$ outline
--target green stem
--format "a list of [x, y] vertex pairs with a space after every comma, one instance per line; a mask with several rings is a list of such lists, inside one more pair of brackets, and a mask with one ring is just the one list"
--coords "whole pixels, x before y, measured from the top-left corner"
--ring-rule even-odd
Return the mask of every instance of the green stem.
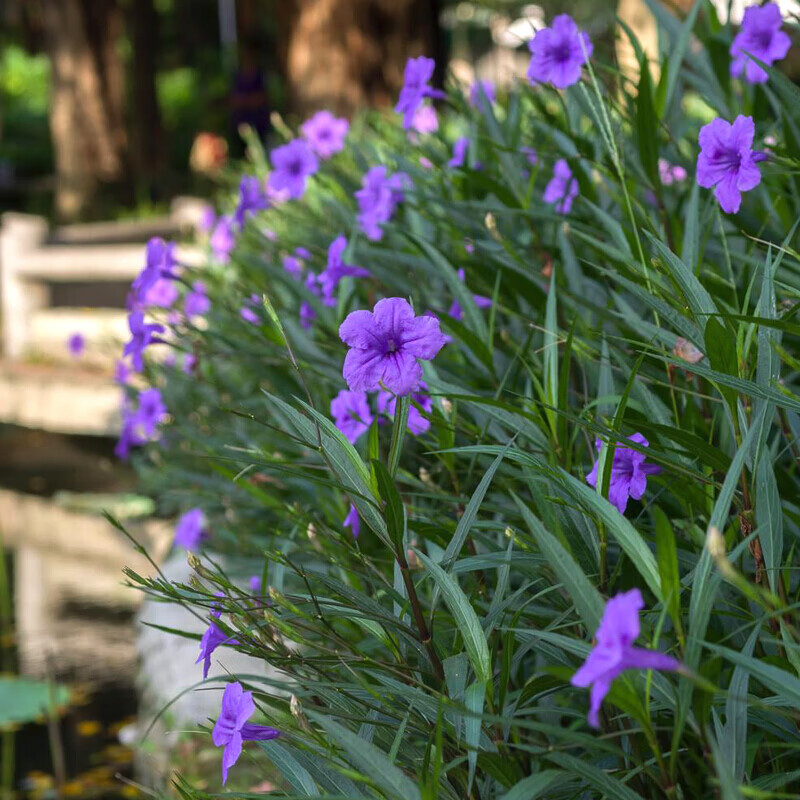
[[421, 642], [426, 649], [434, 671], [438, 679], [443, 682], [445, 677], [442, 663], [434, 647], [431, 634], [426, 624], [415, 585], [411, 576], [405, 553], [401, 551], [398, 555], [398, 563], [400, 567], [402, 576], [420, 638]]
[[394, 422], [387, 466], [390, 475], [394, 478], [399, 464], [400, 456], [402, 452], [402, 446], [406, 431], [410, 401], [410, 397], [407, 395], [397, 398], [395, 406]]

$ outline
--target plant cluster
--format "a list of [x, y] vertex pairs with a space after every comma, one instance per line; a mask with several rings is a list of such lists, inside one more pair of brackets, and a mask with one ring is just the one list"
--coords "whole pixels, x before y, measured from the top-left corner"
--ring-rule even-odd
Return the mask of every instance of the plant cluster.
[[532, 38], [529, 80], [502, 94], [483, 82], [466, 92], [431, 88], [432, 60], [411, 58], [394, 118], [369, 115], [351, 125], [322, 111], [267, 157], [253, 142], [248, 173], [203, 224], [208, 259], [201, 266], [180, 264], [172, 246], [153, 240], [131, 295], [131, 338], [116, 377], [127, 387], [120, 454], [131, 456], [165, 512], [181, 512], [174, 546], [189, 549], [195, 577], [187, 585], [129, 574], [130, 581], [152, 595], [193, 608], [209, 625], [199, 644], [198, 682], [220, 648], [236, 648], [276, 667], [280, 677], [230, 676], [208, 733], [224, 751], [223, 777], [235, 782], [237, 760], [247, 757], [282, 776], [274, 796], [533, 800], [537, 798], [759, 798], [799, 796], [800, 660], [796, 561], [800, 391], [796, 357], [800, 259], [795, 248], [800, 198], [800, 92], [772, 65], [789, 50], [789, 29], [774, 4], [748, 8], [739, 33], [719, 22], [710, 3], [698, 2], [682, 21], [656, 6], [663, 58], [652, 66], [626, 29], [641, 58], [636, 81], [595, 60], [589, 38], [564, 14]]

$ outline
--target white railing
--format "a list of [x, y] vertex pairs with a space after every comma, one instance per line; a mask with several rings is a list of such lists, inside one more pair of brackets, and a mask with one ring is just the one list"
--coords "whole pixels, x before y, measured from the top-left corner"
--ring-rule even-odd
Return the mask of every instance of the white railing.
[[[115, 222], [65, 226], [51, 231], [44, 218], [11, 212], [2, 215], [0, 223], [0, 308], [2, 312], [2, 350], [7, 359], [21, 359], [28, 347], [33, 319], [36, 313], [50, 306], [52, 285], [60, 283], [87, 282], [93, 283], [130, 281], [139, 273], [144, 263], [144, 242], [152, 236], [175, 237], [195, 225], [203, 211], [203, 202], [194, 198], [175, 198], [169, 218], [138, 222]], [[185, 263], [193, 261], [197, 256], [190, 248], [179, 251], [179, 259]]]

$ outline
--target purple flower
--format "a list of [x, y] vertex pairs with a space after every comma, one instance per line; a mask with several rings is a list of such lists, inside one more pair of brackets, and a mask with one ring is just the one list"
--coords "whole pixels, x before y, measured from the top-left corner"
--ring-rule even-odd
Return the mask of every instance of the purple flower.
[[181, 368], [183, 372], [187, 374], [191, 374], [195, 366], [196, 362], [196, 357], [191, 353], [186, 353], [184, 356]]
[[135, 301], [143, 302], [148, 292], [159, 279], [171, 275], [175, 264], [174, 251], [175, 247], [174, 243], [168, 243], [159, 237], [154, 237], [147, 242], [145, 250], [145, 265], [143, 269], [133, 282], [132, 287]]
[[425, 98], [441, 98], [445, 95], [437, 90], [432, 89], [428, 84], [433, 75], [435, 64], [434, 60], [423, 56], [411, 58], [407, 61], [404, 74], [404, 85], [401, 90], [395, 111], [403, 115], [403, 128], [407, 130], [414, 126], [414, 117], [417, 110]]
[[201, 281], [197, 281], [192, 284], [192, 291], [186, 294], [184, 301], [184, 308], [185, 312], [188, 317], [199, 316], [204, 316], [210, 309], [211, 303], [207, 295], [205, 286]]
[[770, 2], [762, 6], [752, 5], [745, 9], [740, 31], [733, 40], [730, 49], [731, 62], [730, 67], [731, 76], [740, 76], [744, 71], [746, 79], [749, 83], [765, 83], [768, 79], [768, 73], [749, 56], [753, 56], [770, 66], [776, 61], [785, 57], [791, 45], [790, 37], [781, 29], [782, 21], [780, 9], [776, 3]]
[[290, 276], [296, 280], [299, 280], [302, 274], [303, 266], [300, 260], [296, 257], [292, 255], [285, 255], [282, 260], [283, 268]]
[[273, 166], [273, 170], [269, 178], [269, 188], [278, 193], [285, 192], [290, 199], [298, 199], [304, 194], [308, 177], [317, 171], [319, 162], [307, 143], [301, 139], [295, 139], [286, 144], [273, 150], [270, 157]]
[[207, 678], [211, 662], [211, 657], [216, 648], [224, 644], [231, 644], [238, 645], [239, 643], [234, 637], [228, 637], [212, 620], [207, 629], [202, 636], [200, 644], [200, 652], [195, 663], [203, 662], [203, 679]]
[[356, 507], [352, 504], [350, 504], [349, 510], [343, 522], [343, 526], [350, 528], [353, 538], [356, 539], [359, 537], [360, 529], [360, 518]]
[[438, 118], [435, 109], [429, 105], [421, 105], [415, 112], [412, 121], [412, 126], [413, 130], [420, 134], [427, 134], [437, 132], [439, 125]]
[[141, 391], [138, 398], [138, 409], [135, 416], [135, 424], [145, 437], [152, 437], [155, 433], [156, 427], [164, 420], [168, 413], [160, 392], [156, 387]]
[[227, 216], [221, 216], [218, 221], [209, 241], [212, 252], [215, 258], [222, 263], [227, 263], [230, 258], [230, 254], [234, 247], [235, 243], [235, 239], [233, 231], [233, 221], [231, 217]]
[[[648, 475], [656, 474], [662, 470], [659, 466], [645, 463], [646, 455], [630, 448], [619, 445], [615, 446], [609, 488], [609, 501], [616, 506], [620, 513], [624, 515], [629, 496], [638, 501], [644, 495]], [[596, 488], [597, 480], [598, 462], [595, 462], [592, 470], [586, 477], [587, 484]], [[637, 432], [627, 439], [643, 447], [648, 447], [649, 443], [643, 435]], [[604, 445], [598, 438], [595, 443], [596, 448], [600, 453]]]
[[582, 66], [592, 54], [593, 46], [586, 32], [580, 32], [574, 20], [568, 14], [560, 14], [553, 19], [551, 27], [540, 29], [529, 43], [529, 48], [532, 55], [527, 75], [531, 83], [548, 82], [560, 90], [579, 82]]
[[448, 166], [452, 168], [458, 168], [464, 165], [467, 152], [469, 147], [470, 141], [468, 137], [462, 137], [457, 139], [453, 147], [453, 156], [448, 162]]
[[164, 404], [159, 389], [152, 388], [140, 392], [138, 398], [138, 407], [134, 410], [127, 399], [123, 401], [122, 410], [122, 420], [120, 437], [115, 448], [115, 454], [123, 460], [127, 458], [131, 446], [144, 444], [148, 439], [154, 436], [157, 426], [163, 421], [167, 414], [167, 409]]
[[374, 166], [364, 176], [362, 188], [354, 194], [359, 205], [358, 221], [368, 238], [377, 242], [382, 238], [383, 232], [380, 226], [390, 220], [394, 213], [396, 206], [404, 200], [404, 189], [409, 181], [408, 176], [403, 173], [399, 173], [389, 176], [386, 166]]
[[113, 381], [119, 385], [126, 385], [129, 377], [129, 369], [125, 361], [119, 358], [115, 363], [114, 374]]
[[355, 391], [341, 390], [336, 397], [331, 401], [330, 412], [333, 417], [336, 426], [353, 445], [360, 436], [368, 430], [373, 420], [373, 416], [368, 403], [366, 392], [362, 391]]
[[[430, 429], [430, 421], [422, 415], [415, 405], [409, 404], [407, 428], [413, 435], [421, 435]], [[377, 410], [379, 414], [385, 415], [393, 419], [396, 411], [396, 395], [381, 389], [377, 396]], [[420, 392], [414, 392], [411, 396], [412, 400], [420, 406], [428, 414], [432, 413], [433, 403], [432, 399], [428, 394]], [[427, 391], [427, 384], [421, 380], [419, 388]]]
[[205, 518], [201, 508], [193, 508], [182, 515], [179, 519], [176, 525], [174, 535], [174, 545], [193, 551], [197, 549], [205, 536]]
[[143, 298], [144, 304], [151, 306], [156, 306], [164, 308], [170, 307], [179, 298], [179, 292], [174, 282], [171, 278], [161, 277], [148, 289]]
[[478, 108], [482, 108], [484, 103], [494, 104], [496, 97], [494, 84], [488, 80], [482, 79], [474, 82], [470, 87], [469, 100], [471, 106]]
[[127, 460], [129, 455], [131, 446], [144, 444], [144, 440], [138, 434], [136, 430], [137, 424], [136, 419], [136, 415], [126, 398], [122, 403], [121, 412], [121, 427], [120, 436], [114, 450], [115, 455], [122, 460]]
[[538, 161], [538, 155], [535, 149], [527, 146], [521, 147], [521, 152], [525, 155], [526, 159], [531, 166], [537, 165]]
[[700, 186], [706, 188], [715, 187], [715, 195], [724, 213], [738, 213], [741, 203], [741, 192], [751, 190], [761, 182], [761, 176], [752, 147], [755, 129], [752, 117], [746, 117], [739, 115], [732, 124], [721, 118], [716, 119], [701, 128], [699, 136], [700, 152], [697, 163], [697, 181]]
[[67, 347], [70, 353], [74, 357], [78, 357], [82, 355], [85, 349], [85, 338], [80, 332], [76, 332], [69, 336], [67, 343]]
[[569, 214], [572, 204], [579, 191], [578, 181], [572, 177], [572, 172], [566, 160], [560, 158], [554, 165], [553, 176], [547, 185], [543, 197], [544, 202], [555, 204], [555, 211], [560, 214]]
[[349, 122], [343, 118], [335, 118], [327, 109], [318, 112], [300, 126], [301, 133], [314, 153], [322, 159], [326, 159], [343, 150], [345, 141], [349, 128]]
[[260, 319], [257, 313], [253, 309], [248, 306], [244, 306], [240, 309], [239, 313], [242, 319], [254, 325], [260, 324]]
[[220, 714], [212, 732], [212, 739], [216, 747], [224, 747], [222, 763], [223, 786], [227, 779], [228, 771], [236, 762], [241, 754], [243, 741], [262, 741], [276, 738], [281, 735], [278, 730], [270, 727], [246, 723], [255, 710], [255, 706], [251, 692], [245, 692], [239, 681], [227, 684], [223, 695]]
[[682, 166], [670, 164], [665, 158], [658, 158], [658, 169], [661, 182], [664, 186], [667, 186], [684, 181], [687, 177], [687, 172]]
[[644, 605], [641, 592], [636, 588], [616, 595], [607, 601], [603, 617], [595, 636], [597, 642], [584, 663], [571, 679], [571, 685], [584, 688], [591, 686], [588, 722], [594, 727], [599, 727], [599, 711], [603, 700], [615, 678], [627, 669], [655, 669], [676, 671], [682, 668], [680, 662], [660, 652], [634, 647], [633, 643], [640, 634], [640, 626], [638, 612]]
[[[307, 301], [302, 301], [300, 307], [300, 324], [306, 330], [310, 329], [317, 315], [312, 305]], [[304, 284], [315, 296], [320, 296], [320, 290], [316, 274], [310, 270], [306, 276]]]
[[135, 310], [128, 315], [128, 323], [131, 334], [131, 340], [124, 346], [123, 356], [131, 355], [133, 369], [137, 372], [141, 372], [143, 368], [143, 353], [149, 344], [155, 341], [160, 341], [153, 334], [164, 333], [164, 327], [158, 324], [145, 323], [143, 311]]
[[351, 391], [370, 391], [383, 387], [401, 396], [417, 390], [422, 379], [422, 368], [418, 360], [432, 360], [445, 344], [445, 337], [441, 332], [437, 318], [426, 316], [416, 317], [410, 304], [404, 298], [387, 298], [378, 302], [372, 312], [361, 310], [350, 313], [339, 328], [339, 336], [350, 348], [344, 362], [343, 375]]
[[[214, 602], [211, 604], [210, 617], [214, 619], [218, 619], [221, 617], [222, 609], [222, 604], [218, 602]], [[215, 597], [222, 599], [226, 597], [225, 593], [223, 591], [219, 591], [214, 594]]]
[[[449, 316], [456, 320], [461, 320], [463, 316], [463, 311], [457, 299], [455, 299], [452, 304], [448, 312]], [[480, 295], [473, 295], [473, 300], [478, 308], [486, 308], [492, 305], [491, 299]], [[458, 270], [458, 276], [461, 281], [465, 283], [465, 272], [463, 268]]]
[[302, 259], [307, 260], [311, 258], [311, 252], [304, 247], [297, 247], [294, 252], [296, 257]]
[[343, 262], [343, 256], [348, 244], [345, 235], [340, 235], [329, 245], [327, 259], [327, 267], [318, 277], [318, 282], [322, 288], [323, 302], [327, 305], [332, 306], [336, 304], [334, 293], [341, 279], [347, 276], [354, 277], [369, 277], [370, 273], [364, 268]]
[[255, 595], [260, 595], [262, 592], [262, 580], [260, 575], [254, 575], [249, 578], [249, 585], [251, 592]]
[[206, 203], [196, 225], [197, 231], [204, 234], [208, 234], [214, 227], [216, 220], [216, 215], [213, 206]]
[[268, 209], [269, 205], [269, 201], [262, 187], [260, 180], [257, 176], [250, 176], [246, 175], [241, 178], [239, 189], [239, 196], [238, 203], [233, 215], [233, 220], [239, 227], [243, 227], [246, 216], [260, 210]]

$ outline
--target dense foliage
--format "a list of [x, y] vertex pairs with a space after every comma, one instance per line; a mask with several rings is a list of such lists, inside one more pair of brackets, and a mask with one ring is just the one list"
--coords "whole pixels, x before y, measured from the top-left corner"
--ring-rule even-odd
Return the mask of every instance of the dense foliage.
[[[152, 438], [133, 458], [166, 512], [183, 512], [175, 543], [195, 550], [191, 586], [130, 574], [131, 581], [155, 596], [190, 606], [211, 623], [200, 652], [233, 646], [282, 670], [281, 680], [231, 675], [212, 741], [224, 748], [233, 786], [239, 747], [283, 784], [274, 796], [417, 798], [607, 798], [795, 797], [800, 779], [800, 660], [796, 561], [800, 391], [796, 357], [800, 259], [795, 248], [800, 196], [800, 92], [762, 57], [765, 83], [730, 77], [732, 31], [699, 1], [683, 22], [658, 8], [662, 53], [658, 78], [645, 65], [636, 84], [588, 55], [587, 41], [571, 39], [573, 63], [559, 73], [534, 46], [531, 78], [493, 101], [491, 86], [464, 94], [449, 86], [436, 131], [429, 113], [424, 62], [415, 62], [394, 118], [368, 117], [353, 125], [340, 152], [322, 154], [311, 130], [271, 160], [251, 146], [250, 181], [226, 198], [205, 265], [177, 269], [158, 247], [135, 289], [140, 295], [157, 279], [172, 281], [181, 294], [148, 310], [161, 331], [132, 315], [131, 355], [142, 357], [150, 390], [129, 393], [123, 449]], [[395, 320], [381, 329], [379, 299], [393, 297]], [[346, 339], [360, 367], [343, 379]], [[407, 357], [410, 327], [428, 343]], [[418, 359], [425, 381], [410, 395]], [[577, 36], [562, 19], [552, 36]], [[332, 263], [346, 277], [330, 281]]]

